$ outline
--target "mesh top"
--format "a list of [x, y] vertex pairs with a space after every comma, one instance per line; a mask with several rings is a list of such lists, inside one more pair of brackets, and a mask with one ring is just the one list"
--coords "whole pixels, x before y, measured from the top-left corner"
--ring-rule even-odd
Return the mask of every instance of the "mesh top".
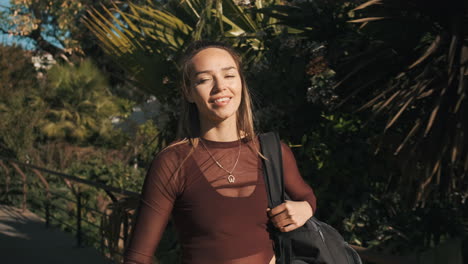
[[[130, 243], [125, 254], [125, 263], [152, 263], [153, 256], [171, 213], [177, 229], [183, 252], [182, 264], [268, 264], [273, 255], [273, 245], [267, 230], [268, 218], [266, 212], [268, 205], [261, 159], [257, 152], [258, 141], [247, 141], [219, 142], [203, 140], [205, 146], [217, 161], [230, 172], [233, 167], [240, 151], [239, 161], [233, 172], [236, 182], [230, 183], [227, 179], [228, 173], [217, 165], [204, 147], [200, 144], [194, 149], [192, 155], [186, 157], [192, 148], [188, 143], [179, 144], [168, 148], [159, 153], [153, 161], [145, 179], [137, 221]], [[284, 179], [286, 193], [295, 201], [308, 201], [314, 212], [316, 207], [316, 200], [312, 189], [305, 183], [300, 175], [293, 155], [288, 146], [282, 143]]]

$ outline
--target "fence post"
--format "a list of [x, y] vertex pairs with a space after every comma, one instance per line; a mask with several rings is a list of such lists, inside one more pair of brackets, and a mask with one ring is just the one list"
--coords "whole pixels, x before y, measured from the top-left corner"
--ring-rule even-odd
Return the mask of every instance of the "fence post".
[[46, 221], [45, 225], [46, 223], [46, 228], [49, 228], [50, 226], [50, 201], [48, 200], [46, 201], [45, 210]]
[[4, 161], [0, 160], [0, 165], [5, 171], [5, 176], [6, 174], [5, 181], [5, 194], [8, 194], [9, 192], [10, 176], [10, 172], [8, 168], [3, 162]]
[[77, 242], [77, 247], [81, 247], [82, 245], [82, 240], [81, 219], [81, 206], [82, 208], [81, 194], [79, 191], [77, 194], [77, 232], [76, 236]]
[[129, 225], [129, 218], [128, 213], [124, 211], [123, 215], [124, 219], [123, 226], [123, 232], [124, 232], [123, 236], [124, 248], [127, 244], [128, 237]]
[[27, 190], [28, 192], [27, 185], [27, 179], [26, 175], [19, 167], [16, 163], [12, 162], [9, 163], [15, 168], [17, 172], [21, 175], [23, 183], [23, 202], [22, 207], [23, 213], [26, 209], [27, 199]]
[[50, 224], [50, 202], [51, 198], [50, 189], [49, 185], [47, 181], [37, 169], [32, 169], [33, 172], [37, 175], [40, 180], [44, 185], [46, 188], [46, 193], [45, 212], [46, 228], [49, 228]]
[[101, 253], [102, 251], [103, 255], [105, 255], [104, 251], [105, 249], [104, 232], [104, 217], [106, 216], [102, 215], [101, 214], [100, 229], [99, 228], [100, 236], [100, 243]]

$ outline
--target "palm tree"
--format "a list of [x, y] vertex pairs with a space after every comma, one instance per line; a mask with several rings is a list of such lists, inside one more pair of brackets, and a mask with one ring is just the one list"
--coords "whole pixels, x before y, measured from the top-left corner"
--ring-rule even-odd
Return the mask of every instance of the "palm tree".
[[73, 141], [83, 142], [93, 137], [98, 136], [104, 138], [109, 138], [113, 134], [112, 129], [111, 118], [124, 113], [125, 109], [129, 108], [128, 102], [122, 99], [117, 98], [111, 94], [106, 80], [96, 67], [88, 60], [77, 66], [65, 65], [58, 65], [53, 67], [48, 73], [49, 82], [44, 95], [44, 100], [48, 106], [47, 116], [42, 120], [39, 126], [42, 132], [49, 138], [69, 139]]
[[261, 53], [262, 45], [261, 37], [263, 32], [267, 30], [279, 33], [281, 28], [274, 25], [275, 19], [266, 17], [262, 14], [253, 11], [264, 6], [275, 4], [278, 0], [264, 1], [255, 1], [255, 6], [249, 7], [242, 7], [236, 4], [234, 0], [194, 0], [182, 1], [170, 0], [165, 4], [155, 1], [140, 5], [129, 2], [126, 12], [116, 6], [112, 9], [104, 8], [104, 14], [95, 10], [90, 10], [84, 22], [95, 35], [106, 53], [110, 54], [129, 75], [132, 82], [146, 93], [156, 95], [161, 102], [172, 97], [176, 90], [174, 86], [177, 67], [175, 59], [189, 41], [203, 39], [222, 39], [230, 42], [242, 49], [247, 58], [253, 59]]
[[466, 100], [468, 89], [467, 81], [468, 71], [468, 31], [466, 26], [468, 21], [468, 2], [455, 0], [443, 4], [433, 1], [370, 0], [355, 8], [355, 14], [362, 16], [349, 22], [361, 24], [361, 31], [367, 38], [367, 48], [343, 60], [340, 68], [341, 72], [347, 72], [338, 85], [349, 88], [347, 97], [344, 102], [359, 96], [367, 100], [360, 109], [372, 109], [373, 117], [388, 116], [383, 135], [400, 134], [406, 130], [398, 143], [392, 151], [402, 158], [402, 176], [400, 183], [409, 195], [413, 195], [415, 204], [424, 203], [433, 194], [438, 193], [443, 197], [448, 197], [452, 193], [466, 188], [466, 175], [468, 171], [468, 144], [466, 136], [468, 132], [468, 104]]
[[[433, 1], [370, 0], [358, 5], [354, 2], [321, 0], [288, 6], [273, 6], [260, 10], [266, 15], [277, 18], [282, 23], [297, 30], [299, 35], [312, 40], [325, 42], [327, 51], [325, 65], [329, 65], [336, 73], [337, 84], [331, 88], [343, 97], [338, 107], [346, 105], [358, 110], [371, 109], [372, 114], [369, 121], [382, 117], [389, 117], [384, 123], [384, 130], [377, 151], [388, 150], [401, 158], [401, 177], [390, 185], [399, 186], [411, 201], [410, 207], [418, 204], [423, 206], [425, 201], [437, 193], [446, 198], [450, 195], [451, 191], [462, 191], [466, 186], [463, 180], [468, 170], [468, 153], [466, 137], [468, 131], [466, 94], [467, 90], [468, 31], [466, 30], [468, 5], [466, 1], [454, 0], [444, 4]], [[360, 29], [353, 29], [350, 24], [360, 24]], [[326, 16], [320, 14], [335, 14]]]

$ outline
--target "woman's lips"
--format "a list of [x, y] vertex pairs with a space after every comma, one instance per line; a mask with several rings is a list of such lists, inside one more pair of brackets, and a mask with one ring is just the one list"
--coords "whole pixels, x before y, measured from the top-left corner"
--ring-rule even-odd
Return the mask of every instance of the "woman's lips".
[[230, 102], [231, 98], [229, 97], [223, 97], [219, 98], [213, 101], [213, 104], [217, 106], [222, 106], [226, 105]]

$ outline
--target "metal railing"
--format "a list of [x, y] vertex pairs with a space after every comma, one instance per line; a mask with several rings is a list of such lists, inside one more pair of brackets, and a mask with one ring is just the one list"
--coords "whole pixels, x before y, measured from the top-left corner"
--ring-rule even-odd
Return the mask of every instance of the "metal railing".
[[[123, 253], [118, 249], [123, 249], [123, 246], [119, 248], [119, 245], [125, 245], [129, 235], [131, 223], [130, 224], [131, 215], [126, 213], [122, 216], [124, 220], [119, 224], [117, 241], [110, 241], [114, 238], [106, 237], [105, 232], [106, 228], [105, 224], [108, 220], [110, 215], [95, 208], [92, 208], [83, 204], [82, 191], [78, 188], [69, 188], [67, 191], [72, 193], [75, 199], [72, 199], [65, 194], [58, 191], [52, 190], [49, 183], [42, 173], [57, 176], [66, 181], [96, 188], [98, 190], [103, 190], [114, 203], [124, 198], [133, 198], [138, 199], [139, 193], [134, 192], [106, 185], [102, 183], [96, 182], [59, 172], [54, 171], [31, 164], [21, 162], [15, 159], [0, 157], [0, 168], [4, 170], [5, 174], [5, 179], [4, 190], [0, 190], [0, 194], [8, 195], [13, 190], [11, 169], [15, 170], [21, 177], [21, 188], [22, 197], [21, 206], [23, 210], [26, 210], [28, 203], [28, 187], [31, 181], [28, 182], [28, 178], [25, 169], [31, 170], [36, 176], [45, 188], [46, 193], [44, 199], [38, 198], [43, 201], [45, 224], [47, 228], [52, 225], [52, 221], [61, 225], [75, 232], [76, 244], [78, 248], [84, 246], [83, 239], [86, 234], [83, 230], [83, 224], [96, 229], [100, 240], [95, 242], [100, 245], [98, 249], [107, 257], [111, 257], [117, 255], [121, 257]], [[51, 203], [57, 199], [62, 199], [75, 205], [74, 222], [74, 226], [66, 223], [57, 217], [55, 217], [53, 212], [61, 211], [69, 214], [70, 210]], [[97, 215], [100, 220], [100, 225], [83, 216]], [[107, 240], [108, 249], [109, 254], [106, 256], [106, 238]], [[117, 245], [117, 250], [114, 249], [110, 244]], [[36, 201], [34, 204], [41, 207], [41, 204]], [[94, 240], [89, 235], [88, 240]]]

